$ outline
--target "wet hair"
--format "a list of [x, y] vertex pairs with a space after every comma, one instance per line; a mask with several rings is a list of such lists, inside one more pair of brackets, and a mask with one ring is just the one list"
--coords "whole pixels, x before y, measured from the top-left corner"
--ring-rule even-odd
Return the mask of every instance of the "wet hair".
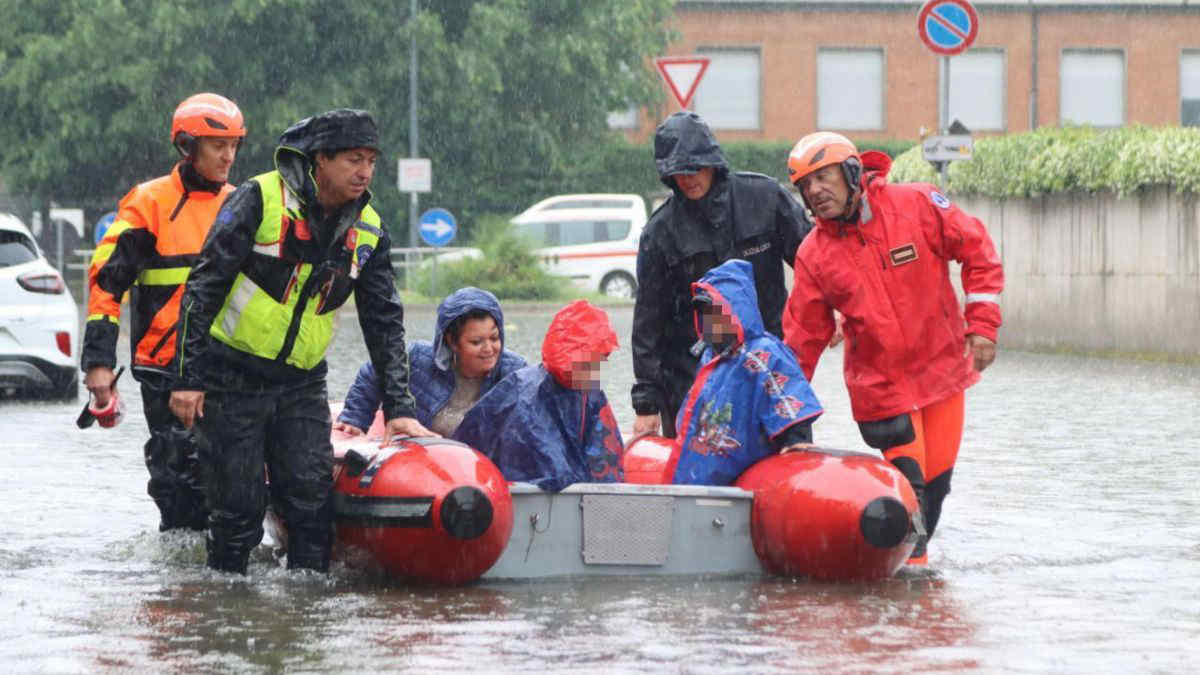
[[[443, 339], [450, 345], [456, 344], [467, 321], [478, 320], [489, 318], [495, 320], [495, 317], [487, 310], [480, 308], [470, 310], [456, 318], [446, 327]], [[499, 328], [498, 322], [496, 327]]]

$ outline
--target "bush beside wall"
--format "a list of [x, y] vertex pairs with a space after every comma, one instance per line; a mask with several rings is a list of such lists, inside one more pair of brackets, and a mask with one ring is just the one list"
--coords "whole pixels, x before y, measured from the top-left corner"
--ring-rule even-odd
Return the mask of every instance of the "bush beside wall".
[[[1021, 134], [976, 139], [972, 160], [951, 163], [947, 171], [948, 192], [996, 198], [1026, 198], [1059, 193], [1108, 191], [1124, 197], [1150, 186], [1168, 186], [1181, 193], [1200, 192], [1200, 127], [1151, 127], [1136, 125], [1127, 127], [1100, 130], [1089, 127], [1048, 127]], [[931, 165], [923, 159], [918, 145], [896, 157], [890, 176], [893, 182], [938, 182], [938, 177]]]

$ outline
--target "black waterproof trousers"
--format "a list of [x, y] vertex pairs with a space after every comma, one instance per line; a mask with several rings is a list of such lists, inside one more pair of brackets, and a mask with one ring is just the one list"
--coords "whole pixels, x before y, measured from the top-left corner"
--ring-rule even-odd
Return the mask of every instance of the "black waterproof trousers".
[[262, 525], [269, 498], [288, 528], [288, 569], [307, 568], [324, 572], [328, 570], [332, 541], [332, 481], [333, 453], [330, 441], [331, 421], [324, 377], [295, 385], [268, 386], [253, 390], [217, 390], [207, 392], [200, 424], [204, 435], [201, 456], [208, 471], [208, 496], [212, 510], [209, 520], [207, 563], [211, 568], [245, 574], [250, 553], [261, 542], [264, 532]]
[[141, 386], [144, 413], [151, 436], [144, 446], [144, 460], [150, 475], [146, 490], [160, 511], [159, 531], [164, 531], [177, 528], [205, 529], [208, 513], [203, 476], [195, 433], [184, 428], [168, 407], [171, 390], [143, 379]]

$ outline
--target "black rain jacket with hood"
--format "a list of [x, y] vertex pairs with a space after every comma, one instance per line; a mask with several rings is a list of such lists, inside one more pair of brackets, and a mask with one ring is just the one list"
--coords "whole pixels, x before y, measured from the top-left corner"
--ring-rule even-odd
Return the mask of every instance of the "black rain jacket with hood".
[[[368, 191], [358, 199], [328, 213], [317, 200], [313, 157], [317, 151], [379, 146], [373, 120], [363, 111], [339, 109], [299, 121], [284, 132], [275, 153], [275, 165], [286, 184], [301, 200], [312, 239], [283, 242], [291, 254], [313, 264], [314, 271], [324, 268], [331, 279], [323, 305], [331, 312], [354, 294], [358, 318], [372, 363], [380, 377], [383, 408], [387, 419], [415, 416], [415, 405], [408, 386], [409, 370], [404, 340], [403, 307], [397, 295], [388, 251], [392, 245], [385, 227], [375, 249], [383, 254], [372, 256], [354, 280], [350, 275], [350, 254], [342, 244], [342, 233], [355, 223], [371, 196]], [[324, 377], [327, 369], [323, 360], [310, 371], [242, 352], [210, 338], [209, 329], [239, 270], [244, 266], [261, 265], [260, 276], [278, 276], [280, 289], [286, 285], [296, 261], [259, 259], [251, 254], [264, 206], [259, 182], [250, 180], [241, 184], [225, 203], [191, 273], [182, 305], [188, 321], [179, 323], [184, 358], [174, 390], [253, 389], [259, 382], [273, 385], [305, 382]]]
[[[772, 177], [750, 172], [732, 172], [707, 124], [693, 112], [674, 113], [656, 129], [655, 162], [660, 179], [673, 193], [652, 215], [641, 237], [637, 263], [638, 291], [633, 324], [632, 349], [635, 379], [631, 394], [633, 407], [638, 414], [662, 413], [665, 435], [673, 435], [673, 420], [695, 376], [699, 358], [690, 351], [696, 340], [691, 307], [691, 284], [722, 262], [738, 257], [750, 262], [765, 326], [773, 334], [782, 338], [781, 316], [787, 297], [782, 261], [792, 265], [797, 248], [812, 227], [801, 203]], [[715, 168], [713, 183], [707, 194], [699, 200], [690, 200], [677, 188], [673, 175], [692, 174], [705, 167]]]

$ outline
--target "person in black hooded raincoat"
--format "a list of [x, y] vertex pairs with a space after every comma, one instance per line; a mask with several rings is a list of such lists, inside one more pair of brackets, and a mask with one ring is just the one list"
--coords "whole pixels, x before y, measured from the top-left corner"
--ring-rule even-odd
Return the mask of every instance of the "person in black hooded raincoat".
[[507, 480], [531, 483], [553, 493], [577, 482], [619, 482], [624, 479], [621, 463], [623, 444], [613, 413], [599, 382], [599, 365], [617, 346], [617, 340], [604, 311], [580, 299], [556, 313], [543, 340], [542, 363], [524, 367], [501, 380], [479, 400], [456, 431], [454, 438], [475, 448], [494, 462]]
[[379, 152], [379, 135], [373, 119], [363, 110], [337, 109], [300, 121], [284, 132], [275, 153], [276, 170], [254, 177], [235, 190], [219, 211], [185, 287], [178, 326], [177, 378], [172, 387], [170, 408], [188, 429], [198, 422], [210, 507], [207, 563], [210, 568], [246, 574], [249, 553], [261, 542], [268, 496], [264, 465], [270, 476], [270, 496], [289, 530], [287, 567], [327, 571], [331, 549], [333, 455], [324, 357], [333, 333], [336, 310], [354, 293], [359, 322], [375, 371], [379, 374], [388, 434], [434, 435], [416, 420], [404, 341], [403, 314], [389, 257], [390, 238], [371, 205], [369, 187]]
[[685, 110], [672, 115], [657, 128], [654, 142], [655, 164], [661, 180], [673, 193], [651, 216], [641, 237], [637, 262], [638, 290], [633, 320], [632, 349], [635, 381], [631, 393], [635, 416], [634, 437], [658, 432], [661, 418], [663, 436], [675, 437], [674, 419], [697, 372], [699, 351], [692, 350], [697, 341], [692, 319], [691, 284], [712, 268], [729, 259], [742, 258], [750, 263], [764, 323], [768, 332], [782, 338], [782, 311], [788, 296], [782, 263], [792, 264], [799, 244], [812, 226], [802, 206], [778, 181], [759, 173], [732, 172], [708, 126], [697, 114]]

